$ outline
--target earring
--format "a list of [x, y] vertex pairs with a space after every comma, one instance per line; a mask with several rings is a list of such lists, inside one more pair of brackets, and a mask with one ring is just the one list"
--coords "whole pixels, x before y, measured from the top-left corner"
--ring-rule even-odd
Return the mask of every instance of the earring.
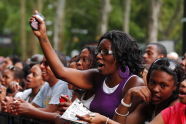
[[125, 77], [126, 79], [129, 75], [130, 71], [127, 65], [125, 68], [125, 72], [122, 71], [120, 67], [119, 72], [119, 76], [124, 79]]

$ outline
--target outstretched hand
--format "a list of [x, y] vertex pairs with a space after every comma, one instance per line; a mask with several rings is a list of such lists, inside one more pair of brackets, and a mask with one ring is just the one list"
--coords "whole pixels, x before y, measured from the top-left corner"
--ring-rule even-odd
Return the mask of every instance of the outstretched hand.
[[35, 36], [39, 38], [42, 38], [47, 36], [46, 33], [46, 26], [44, 20], [43, 20], [40, 18], [36, 16], [36, 14], [40, 13], [36, 10], [34, 14], [30, 19], [30, 21], [29, 19], [30, 24], [34, 21], [36, 20], [38, 23], [38, 30], [36, 30], [32, 29]]

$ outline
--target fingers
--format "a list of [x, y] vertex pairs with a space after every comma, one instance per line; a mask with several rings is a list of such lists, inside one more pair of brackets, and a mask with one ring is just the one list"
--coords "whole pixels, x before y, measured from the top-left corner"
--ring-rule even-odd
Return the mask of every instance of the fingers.
[[88, 115], [80, 116], [81, 115], [77, 115], [75, 116], [79, 118], [79, 119], [87, 122], [90, 123], [93, 118]]
[[141, 89], [141, 95], [143, 96], [143, 100], [146, 102], [150, 102], [151, 98], [151, 93], [148, 88], [145, 88]]
[[145, 86], [139, 86], [141, 87], [136, 87], [132, 89], [132, 94], [133, 94], [140, 97], [146, 102], [150, 102], [151, 98], [151, 93], [149, 89]]
[[61, 95], [59, 99], [60, 99], [60, 103], [65, 102], [70, 102], [71, 104], [71, 102], [70, 98], [66, 95]]
[[64, 103], [60, 103], [58, 106], [58, 110], [63, 112], [67, 110], [67, 108], [72, 104], [69, 102], [62, 102]]

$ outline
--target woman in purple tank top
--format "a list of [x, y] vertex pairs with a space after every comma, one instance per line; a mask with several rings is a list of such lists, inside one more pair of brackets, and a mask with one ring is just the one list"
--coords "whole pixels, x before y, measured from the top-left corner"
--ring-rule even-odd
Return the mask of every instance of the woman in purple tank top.
[[[90, 89], [95, 88], [95, 97], [91, 106], [91, 111], [99, 112], [104, 115], [111, 117], [115, 114], [114, 110], [120, 103], [121, 98], [124, 96], [128, 89], [140, 85], [144, 85], [142, 78], [138, 77], [142, 72], [144, 68], [143, 68], [141, 51], [138, 46], [135, 40], [129, 35], [120, 31], [115, 31], [115, 30], [105, 33], [100, 39], [98, 43], [97, 48], [96, 56], [98, 65], [97, 69], [91, 69], [84, 71], [74, 69], [65, 67], [59, 60], [54, 51], [46, 34], [46, 30], [45, 21], [41, 20], [34, 15], [30, 20], [31, 23], [35, 17], [39, 22], [39, 30], [33, 30], [34, 34], [38, 37], [39, 41], [44, 53], [51, 68], [58, 78], [84, 89]], [[111, 89], [111, 93], [106, 93], [103, 89], [105, 84], [106, 89]], [[100, 98], [101, 93], [105, 95]], [[134, 74], [138, 76], [130, 76]], [[133, 104], [133, 108], [134, 106], [137, 104]], [[101, 98], [104, 97], [104, 99]]]

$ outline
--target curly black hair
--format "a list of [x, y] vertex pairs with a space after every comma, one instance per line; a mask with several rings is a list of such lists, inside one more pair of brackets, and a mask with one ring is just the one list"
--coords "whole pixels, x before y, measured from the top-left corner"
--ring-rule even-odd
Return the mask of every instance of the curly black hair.
[[120, 67], [123, 72], [125, 71], [125, 67], [128, 66], [130, 70], [130, 72], [139, 76], [141, 76], [142, 72], [144, 69], [142, 56], [142, 52], [139, 48], [136, 40], [128, 34], [121, 31], [116, 30], [112, 30], [112, 31], [106, 33], [102, 36], [98, 42], [98, 46], [103, 39], [107, 39], [111, 41], [113, 54], [115, 58], [117, 63]]
[[184, 79], [185, 73], [181, 66], [177, 61], [166, 58], [162, 58], [158, 59], [154, 62], [152, 64], [150, 68], [149, 69], [147, 76], [147, 82], [149, 82], [150, 76], [152, 72], [152, 71], [156, 70], [160, 70], [165, 72], [173, 76], [175, 81], [175, 85], [179, 85]]

